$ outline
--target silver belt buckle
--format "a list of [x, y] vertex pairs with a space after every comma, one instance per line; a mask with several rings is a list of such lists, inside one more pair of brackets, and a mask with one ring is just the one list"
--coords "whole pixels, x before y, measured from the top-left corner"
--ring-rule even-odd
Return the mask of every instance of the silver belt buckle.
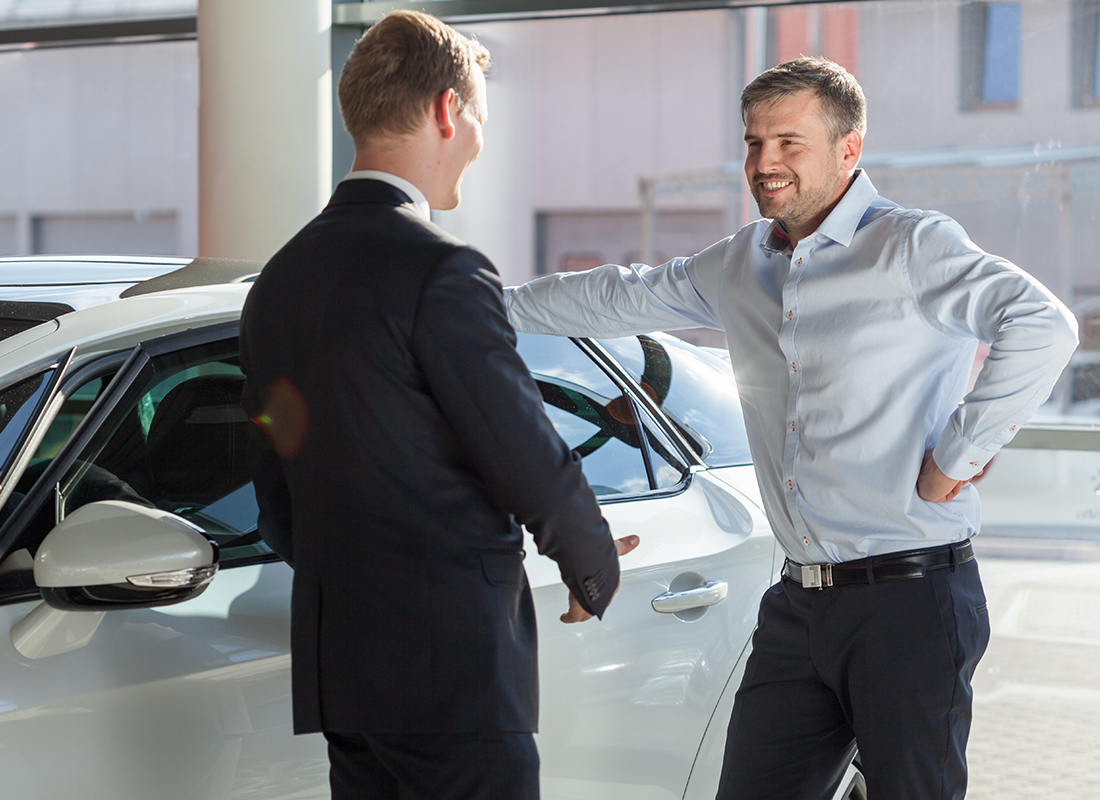
[[832, 575], [832, 565], [828, 563], [820, 565], [809, 565], [801, 566], [801, 570], [802, 584], [804, 588], [814, 588], [821, 589], [833, 586]]

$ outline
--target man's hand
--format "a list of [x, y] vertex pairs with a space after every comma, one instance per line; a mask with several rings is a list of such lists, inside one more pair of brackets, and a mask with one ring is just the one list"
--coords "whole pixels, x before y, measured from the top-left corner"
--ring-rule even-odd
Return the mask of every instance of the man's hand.
[[[559, 617], [563, 623], [574, 623], [590, 619], [593, 615], [587, 612], [570, 592], [568, 602], [568, 610]], [[631, 535], [615, 540], [615, 544], [618, 556], [620, 557], [628, 553], [637, 547], [640, 541], [639, 536]]]
[[[955, 498], [961, 490], [970, 480], [961, 481], [950, 478], [943, 473], [935, 463], [931, 449], [925, 452], [917, 482], [917, 493], [920, 498], [929, 502], [938, 503], [946, 502]], [[983, 473], [979, 471], [974, 477], [979, 477]]]

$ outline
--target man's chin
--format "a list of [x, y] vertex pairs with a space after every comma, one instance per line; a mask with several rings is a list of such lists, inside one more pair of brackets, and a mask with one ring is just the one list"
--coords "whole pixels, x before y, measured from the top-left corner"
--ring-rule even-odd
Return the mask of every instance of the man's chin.
[[758, 199], [757, 202], [759, 212], [762, 217], [768, 219], [776, 219], [781, 213], [783, 208], [782, 204], [774, 203]]

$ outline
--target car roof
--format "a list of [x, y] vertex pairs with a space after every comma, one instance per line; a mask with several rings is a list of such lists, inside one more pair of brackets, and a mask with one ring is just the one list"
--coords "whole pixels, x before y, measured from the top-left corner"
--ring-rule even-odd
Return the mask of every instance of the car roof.
[[165, 257], [110, 256], [17, 256], [13, 257], [0, 257], [0, 286], [26, 286], [81, 285], [101, 283], [136, 283], [181, 268], [194, 259]]
[[72, 309], [88, 307], [138, 293], [178, 288], [185, 286], [232, 282], [254, 278], [263, 266], [262, 262], [229, 259], [120, 256], [30, 256], [0, 258], [0, 301], [50, 303], [65, 305]]
[[251, 283], [244, 282], [147, 293], [74, 311], [20, 333], [0, 342], [0, 385], [7, 385], [13, 376], [20, 376], [28, 366], [58, 357], [76, 347], [75, 361], [79, 363], [173, 333], [237, 320]]
[[263, 262], [225, 259], [198, 258], [194, 259], [147, 257], [101, 256], [44, 257], [0, 258], [0, 339], [5, 339], [74, 310], [110, 302], [125, 297], [186, 287], [253, 280], [262, 268]]

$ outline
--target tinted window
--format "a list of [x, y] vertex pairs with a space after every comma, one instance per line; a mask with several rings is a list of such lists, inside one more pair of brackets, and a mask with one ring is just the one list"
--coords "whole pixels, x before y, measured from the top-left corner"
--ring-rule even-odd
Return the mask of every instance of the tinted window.
[[111, 376], [93, 378], [68, 394], [30, 461], [32, 467], [52, 459], [75, 431], [109, 381]]
[[[682, 479], [684, 469], [672, 447], [641, 426], [634, 403], [603, 371], [568, 338], [520, 334], [518, 348], [542, 394], [547, 414], [566, 443], [582, 456], [585, 475], [598, 495], [632, 494], [675, 485]], [[647, 431], [645, 437], [638, 435], [641, 430]]]
[[736, 385], [730, 365], [719, 357], [668, 336], [638, 336], [603, 340], [599, 341], [657, 403], [693, 445], [706, 464], [711, 467], [751, 464], [751, 459]]
[[96, 499], [123, 499], [173, 512], [199, 525], [220, 544], [232, 550], [222, 554], [232, 558], [269, 552], [256, 536], [241, 537], [254, 531], [258, 511], [245, 457], [249, 422], [240, 406], [242, 379], [234, 342], [201, 347], [156, 358], [117, 405], [61, 483], [65, 514]]
[[39, 407], [48, 390], [55, 370], [51, 369], [20, 382], [0, 392], [0, 461], [6, 471], [16, 448], [22, 440]]

